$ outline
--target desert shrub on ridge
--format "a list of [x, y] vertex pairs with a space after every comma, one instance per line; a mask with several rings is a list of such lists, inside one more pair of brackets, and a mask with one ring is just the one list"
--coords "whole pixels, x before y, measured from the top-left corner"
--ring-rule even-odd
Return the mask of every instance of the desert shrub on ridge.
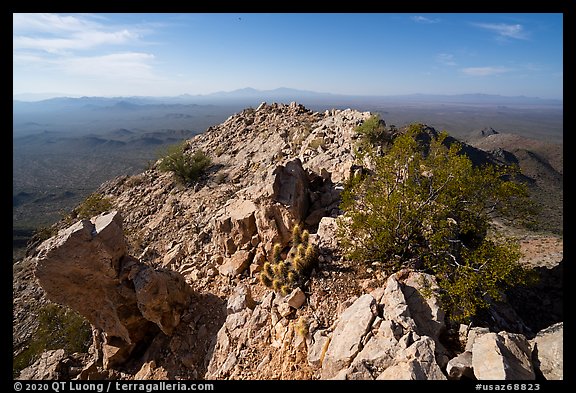
[[189, 154], [186, 150], [186, 142], [178, 144], [168, 147], [166, 154], [161, 160], [158, 166], [158, 169], [163, 172], [172, 172], [180, 183], [184, 185], [190, 185], [197, 181], [211, 163], [212, 162], [209, 156], [201, 150], [197, 150], [193, 154]]
[[489, 165], [475, 168], [470, 159], [460, 152], [461, 147], [457, 142], [445, 147], [446, 132], [430, 138], [429, 146], [423, 147], [419, 133], [423, 132], [423, 126], [414, 124], [403, 134], [397, 135], [385, 154], [377, 153], [376, 147], [367, 148], [365, 154], [373, 164], [373, 169], [367, 174], [352, 177], [345, 186], [341, 207], [346, 214], [339, 219], [338, 238], [348, 258], [360, 262], [379, 261], [388, 274], [410, 265], [436, 275], [440, 287], [439, 294], [445, 308], [454, 321], [468, 321], [479, 309], [487, 307], [491, 301], [501, 299], [502, 289], [527, 282], [530, 274], [518, 263], [521, 255], [517, 241], [506, 237], [490, 225], [494, 218], [516, 220], [530, 219], [531, 205], [526, 187], [512, 180], [518, 168]]

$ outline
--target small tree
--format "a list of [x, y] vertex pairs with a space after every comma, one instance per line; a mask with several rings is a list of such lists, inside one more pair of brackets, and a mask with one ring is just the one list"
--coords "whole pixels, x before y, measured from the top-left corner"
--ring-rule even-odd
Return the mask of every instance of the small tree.
[[468, 157], [460, 153], [460, 146], [457, 142], [445, 147], [447, 134], [433, 135], [429, 138], [422, 138], [423, 125], [411, 125], [404, 134], [398, 135], [384, 155], [377, 155], [372, 148], [366, 153], [375, 166], [371, 174], [351, 178], [344, 189], [341, 207], [346, 213], [339, 221], [339, 240], [349, 259], [361, 261], [380, 261], [389, 273], [408, 265], [420, 266], [437, 276], [442, 300], [453, 319], [463, 321], [474, 315], [478, 309], [488, 306], [490, 299], [499, 299], [503, 288], [524, 282], [527, 273], [518, 263], [520, 256], [518, 245], [513, 239], [506, 238], [489, 225], [494, 218], [524, 219], [529, 217], [531, 204], [525, 186], [512, 181], [518, 168], [492, 166], [474, 167]]
[[186, 144], [184, 141], [183, 143], [170, 146], [167, 150], [165, 157], [163, 157], [158, 167], [160, 171], [166, 172], [169, 171], [174, 174], [179, 182], [185, 185], [189, 185], [197, 181], [204, 171], [211, 163], [211, 159], [201, 150], [198, 150], [191, 154], [186, 153]]

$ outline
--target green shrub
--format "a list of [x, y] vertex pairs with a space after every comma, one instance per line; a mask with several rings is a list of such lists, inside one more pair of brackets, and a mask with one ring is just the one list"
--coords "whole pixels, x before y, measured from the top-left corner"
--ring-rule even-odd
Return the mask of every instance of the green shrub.
[[93, 193], [86, 198], [73, 212], [76, 218], [81, 219], [89, 219], [92, 217], [108, 211], [112, 208], [112, 204], [110, 199], [98, 193]]
[[526, 187], [508, 179], [513, 179], [518, 168], [492, 166], [474, 167], [468, 157], [460, 153], [460, 144], [444, 145], [447, 133], [432, 137], [426, 149], [422, 144], [423, 125], [412, 125], [405, 134], [397, 136], [385, 155], [380, 155], [369, 149], [368, 154], [374, 165], [372, 173], [351, 178], [345, 187], [341, 207], [346, 213], [339, 221], [338, 238], [348, 258], [368, 262], [379, 261], [388, 273], [407, 266], [420, 266], [438, 277], [441, 297], [447, 310], [454, 320], [465, 321], [475, 314], [478, 309], [487, 307], [491, 300], [499, 300], [502, 289], [526, 282], [527, 273], [518, 262], [520, 257], [517, 241], [505, 237], [490, 225], [493, 219], [526, 219], [530, 217], [531, 206]]
[[278, 243], [274, 245], [272, 256], [272, 260], [264, 264], [260, 277], [261, 283], [284, 296], [288, 294], [293, 289], [303, 284], [303, 281], [311, 271], [317, 260], [317, 251], [315, 246], [309, 242], [309, 234], [307, 230], [302, 231], [299, 225], [296, 224], [293, 229], [293, 234], [292, 245], [286, 256], [285, 260], [282, 260], [282, 246]]
[[188, 154], [186, 151], [186, 142], [168, 147], [167, 154], [162, 159], [158, 167], [159, 170], [163, 172], [172, 172], [180, 183], [184, 185], [190, 185], [197, 181], [199, 177], [203, 174], [206, 168], [211, 164], [211, 160], [202, 150], [198, 150], [192, 154]]
[[40, 308], [38, 315], [38, 326], [31, 340], [23, 351], [13, 359], [13, 376], [17, 377], [21, 370], [33, 364], [45, 350], [63, 349], [69, 354], [76, 352], [86, 353], [91, 343], [92, 335], [90, 324], [81, 316], [71, 309], [51, 303]]
[[360, 147], [363, 149], [368, 149], [372, 146], [375, 146], [390, 140], [390, 135], [387, 131], [385, 122], [381, 119], [379, 115], [373, 115], [367, 119], [360, 125], [355, 128], [355, 132], [360, 135]]
[[320, 147], [324, 147], [325, 145], [325, 141], [323, 137], [320, 137], [316, 138], [309, 142], [308, 149], [315, 150], [316, 150]]
[[35, 230], [33, 235], [29, 242], [29, 244], [38, 244], [54, 236], [58, 233], [58, 229], [54, 226], [43, 226]]

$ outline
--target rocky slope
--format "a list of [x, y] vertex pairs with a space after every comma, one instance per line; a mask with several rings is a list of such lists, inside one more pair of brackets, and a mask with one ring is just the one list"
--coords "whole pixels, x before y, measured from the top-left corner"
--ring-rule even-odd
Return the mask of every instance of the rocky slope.
[[542, 206], [539, 215], [539, 220], [541, 228], [553, 233], [561, 234], [563, 229], [563, 145], [559, 144], [525, 137], [508, 133], [500, 133], [490, 128], [482, 130], [469, 138], [467, 143], [500, 158], [504, 162], [517, 164], [526, 178], [531, 189], [533, 198]]
[[[81, 313], [93, 326], [93, 342], [88, 356], [47, 351], [37, 363], [21, 372], [20, 378], [225, 379], [440, 379], [454, 378], [505, 379], [561, 378], [562, 314], [545, 321], [550, 324], [535, 330], [529, 322], [523, 323], [511, 306], [495, 311], [493, 329], [448, 325], [436, 299], [422, 296], [421, 280], [425, 274], [407, 269], [386, 277], [376, 268], [359, 267], [341, 257], [335, 239], [335, 219], [339, 214], [339, 195], [345, 179], [357, 169], [354, 162], [355, 128], [371, 115], [348, 109], [316, 113], [296, 104], [262, 104], [256, 109], [247, 109], [188, 141], [189, 150], [203, 149], [214, 161], [205, 175], [192, 187], [181, 187], [170, 174], [152, 168], [136, 176], [118, 178], [102, 185], [98, 191], [112, 200], [114, 211], [75, 224], [30, 252], [30, 256], [14, 267], [14, 356], [31, 342], [39, 306], [50, 301], [62, 303]], [[303, 287], [282, 297], [259, 282], [259, 275], [276, 242], [288, 247], [295, 223], [302, 223], [319, 251], [319, 262]], [[562, 255], [541, 247], [529, 257], [537, 261], [548, 256], [551, 266], [561, 266]], [[483, 359], [495, 352], [502, 353], [487, 364]], [[558, 280], [551, 280], [548, 289], [558, 287]]]

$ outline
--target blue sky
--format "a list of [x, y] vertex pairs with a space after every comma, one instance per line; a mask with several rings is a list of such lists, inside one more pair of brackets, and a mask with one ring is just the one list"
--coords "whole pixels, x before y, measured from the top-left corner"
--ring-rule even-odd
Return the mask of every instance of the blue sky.
[[206, 94], [249, 87], [264, 90], [282, 87], [342, 94], [374, 95], [479, 93], [512, 96], [521, 95], [546, 98], [563, 98], [563, 15], [558, 13], [484, 14], [411, 14], [405, 13], [353, 14], [166, 14], [32, 14], [13, 14], [13, 94], [32, 93], [57, 93], [92, 96], [172, 96], [182, 94]]

